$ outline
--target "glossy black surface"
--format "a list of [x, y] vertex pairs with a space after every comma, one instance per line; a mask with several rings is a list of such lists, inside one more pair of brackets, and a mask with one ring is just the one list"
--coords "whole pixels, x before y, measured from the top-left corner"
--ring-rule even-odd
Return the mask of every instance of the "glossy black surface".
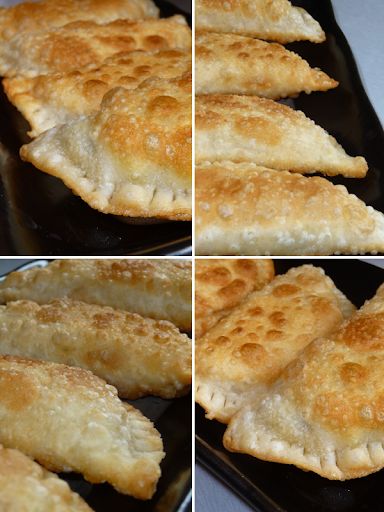
[[[203, 410], [196, 405], [196, 458], [240, 495], [255, 511], [271, 512], [382, 512], [384, 508], [382, 501], [382, 487], [384, 483], [384, 470], [366, 477], [345, 482], [329, 481], [313, 473], [301, 471], [293, 466], [260, 461], [248, 455], [227, 453], [221, 442], [226, 427], [218, 422], [205, 419]], [[384, 281], [384, 270], [354, 259], [312, 260], [291, 260], [275, 260], [276, 273], [284, 273], [291, 267], [309, 263], [321, 266], [353, 303], [358, 307], [374, 295], [377, 289]]]
[[[191, 255], [191, 222], [170, 222], [148, 225], [129, 225], [115, 217], [97, 212], [76, 196], [58, 179], [42, 173], [29, 164], [23, 163], [18, 156], [20, 146], [28, 141], [27, 135], [28, 125], [21, 115], [7, 100], [0, 86], [0, 255], [133, 255], [144, 254], [167, 255]], [[155, 0], [161, 11], [161, 15], [166, 17], [175, 14], [191, 14], [182, 11], [165, 0]]]

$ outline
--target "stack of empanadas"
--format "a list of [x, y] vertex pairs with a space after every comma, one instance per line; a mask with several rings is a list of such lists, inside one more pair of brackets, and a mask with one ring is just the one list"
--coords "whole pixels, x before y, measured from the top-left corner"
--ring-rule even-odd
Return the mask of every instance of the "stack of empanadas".
[[275, 101], [304, 92], [327, 91], [339, 84], [319, 69], [314, 69], [303, 59], [280, 44], [304, 40], [320, 43], [326, 39], [320, 26], [305, 10], [292, 6], [288, 0], [238, 0], [227, 2], [212, 0], [196, 0], [196, 6], [196, 125], [196, 238], [196, 253], [202, 255], [288, 255], [376, 253], [384, 250], [384, 216], [324, 178], [295, 178], [291, 173], [308, 174], [318, 172], [328, 176], [340, 175], [350, 178], [364, 178], [369, 169], [364, 157], [350, 157], [333, 137], [303, 114]]
[[[187, 394], [191, 384], [191, 340], [178, 329], [191, 332], [191, 262], [151, 260], [57, 260], [47, 266], [10, 274], [0, 285], [0, 353], [0, 459], [2, 447], [18, 449], [52, 471], [76, 471], [93, 483], [108, 482], [121, 492], [142, 499], [151, 499], [161, 473], [159, 464], [164, 456], [162, 438], [151, 422], [140, 411], [121, 400], [153, 395], [169, 399]], [[9, 459], [19, 460], [21, 476], [30, 471], [33, 478], [28, 486], [31, 502], [47, 509], [61, 485], [50, 475], [20, 455], [10, 452]], [[73, 501], [73, 510], [88, 510], [78, 497], [72, 496], [63, 483], [61, 489], [62, 497]], [[46, 502], [39, 503], [34, 489], [43, 476], [46, 480]], [[0, 490], [0, 500], [9, 498], [10, 483]]]
[[191, 143], [192, 139], [191, 62], [191, 31], [185, 19], [179, 15], [159, 20], [159, 12], [152, 0], [116, 0], [112, 2], [97, 0], [42, 0], [0, 9], [0, 74], [5, 77], [4, 86], [8, 98], [25, 116], [31, 126], [30, 137], [37, 137], [33, 147], [29, 144], [22, 147], [22, 158], [33, 163], [39, 169], [60, 178], [70, 188], [92, 207], [102, 212], [126, 217], [191, 220]]

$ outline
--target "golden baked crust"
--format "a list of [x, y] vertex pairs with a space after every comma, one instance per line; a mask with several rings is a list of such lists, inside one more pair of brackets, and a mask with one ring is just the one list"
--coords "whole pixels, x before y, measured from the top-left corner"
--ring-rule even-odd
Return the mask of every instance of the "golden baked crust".
[[66, 73], [59, 73], [39, 76], [34, 78], [22, 77], [14, 77], [3, 81], [4, 88], [9, 100], [17, 107], [33, 128], [28, 135], [35, 137], [42, 132], [53, 127], [58, 124], [66, 123], [82, 115], [88, 115], [96, 112], [99, 108], [104, 94], [114, 87], [122, 87], [133, 90], [145, 80], [154, 76], [167, 79], [178, 77], [191, 70], [191, 52], [173, 49], [156, 52], [145, 52], [141, 51], [120, 53], [108, 59], [98, 68], [91, 67]]
[[0, 285], [0, 304], [22, 299], [32, 300], [42, 305], [53, 299], [66, 297], [71, 299], [129, 311], [148, 317], [170, 321], [185, 331], [191, 331], [191, 288], [192, 270], [190, 261], [151, 260], [129, 259], [113, 260], [109, 259], [101, 260], [84, 259], [80, 260], [68, 259], [54, 261], [44, 268], [35, 268], [21, 272], [12, 272]]
[[276, 278], [262, 289], [251, 294], [236, 308], [196, 342], [195, 359], [196, 401], [203, 406], [209, 419], [217, 419], [225, 424], [245, 404], [258, 399], [264, 394], [286, 366], [295, 359], [302, 349], [317, 337], [324, 336], [335, 330], [344, 318], [350, 316], [354, 307], [335, 286], [331, 279], [327, 277], [322, 269], [308, 265], [292, 269], [285, 274]]
[[195, 237], [196, 255], [316, 255], [376, 253], [384, 251], [384, 218], [383, 214], [366, 205], [342, 185], [334, 185], [324, 178], [303, 176], [259, 167], [251, 164], [235, 164], [228, 162], [213, 163], [197, 166], [195, 198], [196, 210]]
[[325, 35], [318, 22], [311, 17], [304, 9], [292, 6], [289, 0], [196, 0], [195, 4], [196, 14], [196, 28], [208, 30], [215, 32], [231, 32], [284, 43], [302, 40], [307, 40], [317, 43], [325, 41]]
[[187, 74], [180, 78], [169, 80], [149, 79], [132, 92], [122, 88], [114, 89], [105, 96], [99, 111], [95, 114], [51, 129], [41, 135], [31, 143], [22, 147], [20, 152], [22, 159], [30, 162], [39, 169], [60, 179], [93, 208], [106, 213], [135, 217], [152, 217], [176, 220], [191, 220], [192, 162], [192, 118], [191, 75]]
[[196, 94], [246, 94], [275, 99], [294, 96], [303, 91], [309, 94], [314, 91], [324, 91], [336, 87], [339, 83], [317, 68], [311, 68], [309, 64], [298, 55], [288, 50], [279, 44], [266, 42], [248, 37], [231, 34], [223, 34], [201, 31], [196, 34], [196, 47], [195, 51], [196, 59]]
[[18, 34], [12, 39], [3, 43], [0, 48], [0, 75], [9, 77], [17, 75], [32, 77], [38, 75], [57, 72], [61, 73], [75, 71], [87, 66], [97, 67], [107, 58], [120, 52], [142, 50], [149, 51], [164, 50], [172, 48], [191, 49], [191, 31], [183, 17], [178, 15], [169, 18], [159, 19], [151, 19], [139, 21], [118, 20], [105, 24], [100, 24], [90, 21], [79, 21], [70, 23], [61, 27], [42, 31]]
[[349, 157], [335, 139], [301, 112], [271, 100], [254, 96], [218, 95], [204, 95], [196, 97], [196, 141], [195, 146], [196, 162], [226, 160], [237, 162], [250, 162], [275, 169], [303, 173], [312, 173], [318, 171], [331, 176], [341, 174], [347, 177], [365, 177], [368, 168], [364, 157]]
[[28, 512], [32, 510], [40, 512], [92, 512], [91, 508], [83, 501], [81, 497], [70, 489], [69, 485], [54, 474], [46, 470], [18, 450], [7, 449], [0, 446], [0, 507], [3, 512]]
[[41, 306], [34, 302], [28, 301], [9, 302], [6, 306], [0, 306], [0, 354], [5, 354], [56, 362], [87, 369], [117, 388], [120, 397], [134, 399], [148, 395], [154, 395], [169, 399], [186, 394], [191, 384], [191, 340], [171, 323], [163, 320], [157, 321], [124, 311], [66, 299], [58, 299]]
[[225, 446], [229, 449], [248, 453], [264, 460], [293, 464], [303, 469], [313, 471], [328, 479], [341, 480], [361, 477], [377, 471], [384, 467], [383, 431], [384, 405], [383, 373], [384, 349], [384, 289], [382, 285], [374, 298], [367, 302], [363, 307], [341, 326], [337, 332], [325, 339], [315, 341], [283, 373], [278, 381], [260, 403], [256, 403], [240, 411], [232, 421], [224, 437]]
[[5, 356], [0, 358], [0, 441], [5, 447], [16, 448], [35, 459], [47, 468], [56, 472], [73, 471], [81, 473], [86, 480], [94, 483], [109, 482], [120, 492], [142, 499], [148, 499], [152, 496], [161, 473], [159, 464], [164, 456], [161, 437], [150, 421], [134, 408], [118, 399], [116, 389], [88, 371], [55, 363]]
[[196, 259], [195, 264], [195, 339], [199, 338], [222, 318], [227, 315], [252, 291], [260, 289], [274, 278], [274, 266], [271, 259]]

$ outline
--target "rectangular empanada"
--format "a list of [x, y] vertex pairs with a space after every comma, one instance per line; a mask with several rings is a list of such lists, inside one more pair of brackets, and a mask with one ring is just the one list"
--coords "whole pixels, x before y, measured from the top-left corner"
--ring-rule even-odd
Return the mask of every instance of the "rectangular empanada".
[[269, 259], [195, 259], [195, 339], [199, 338], [215, 325], [220, 319], [227, 315], [252, 291], [260, 289], [272, 280], [274, 276], [274, 263]]
[[54, 299], [65, 297], [83, 302], [125, 310], [159, 320], [168, 320], [184, 331], [191, 331], [192, 269], [190, 261], [176, 261], [160, 259], [123, 259], [119, 260], [107, 259], [102, 260], [88, 259], [67, 259], [54, 261], [44, 268], [34, 268], [20, 272], [12, 272], [0, 284], [0, 303], [4, 304], [11, 301], [25, 299], [44, 304]]
[[196, 97], [195, 146], [196, 162], [229, 160], [236, 162], [249, 162], [275, 169], [303, 173], [312, 173], [317, 171], [330, 176], [341, 174], [347, 177], [365, 177], [368, 168], [364, 157], [349, 157], [340, 145], [325, 130], [318, 126], [302, 112], [268, 99], [251, 96], [221, 95], [205, 95]]
[[279, 44], [266, 42], [256, 39], [230, 34], [220, 34], [203, 31], [196, 33], [195, 45], [196, 65], [195, 77], [197, 94], [242, 94], [255, 95], [272, 99], [278, 99], [290, 96], [295, 96], [301, 92], [325, 91], [337, 86], [339, 83], [317, 68], [311, 68], [308, 62], [295, 53], [288, 50]]
[[149, 51], [164, 50], [172, 48], [191, 49], [191, 32], [184, 17], [177, 15], [169, 18], [144, 20], [140, 21], [118, 20], [105, 24], [99, 24], [92, 21], [79, 21], [70, 23], [61, 27], [36, 32], [20, 33], [10, 40], [3, 43], [0, 48], [0, 75], [10, 77], [18, 75], [30, 77], [51, 73], [64, 73], [78, 70], [87, 66], [97, 67], [107, 58], [121, 52], [141, 50]]
[[292, 6], [291, 2], [286, 0], [196, 0], [195, 4], [196, 16], [196, 28], [217, 32], [236, 33], [284, 43], [303, 40], [319, 43], [325, 41], [325, 35], [319, 24], [308, 12], [301, 8]]
[[71, 189], [93, 208], [102, 212], [121, 216], [183, 220], [191, 220], [192, 162], [192, 113], [191, 74], [186, 74], [179, 78], [169, 80], [154, 78], [146, 81], [133, 91], [117, 88], [107, 93], [97, 113], [51, 129], [42, 134], [30, 144], [22, 146], [20, 153], [22, 159], [30, 162], [39, 169], [60, 179]]
[[383, 446], [384, 430], [384, 286], [381, 286], [374, 298], [369, 301], [333, 334], [314, 342], [288, 367], [262, 400], [243, 408], [233, 419], [224, 436], [224, 443], [227, 449], [250, 454], [264, 460], [295, 465], [307, 471], [312, 471], [328, 479], [343, 480], [362, 477], [384, 468], [384, 450]]
[[119, 53], [108, 59], [98, 68], [91, 67], [66, 73], [60, 73], [44, 75], [31, 78], [18, 76], [3, 81], [4, 88], [9, 100], [17, 107], [33, 128], [28, 135], [35, 137], [42, 132], [59, 124], [65, 123], [84, 115], [95, 113], [99, 109], [103, 95], [114, 87], [123, 87], [127, 89], [134, 89], [145, 80], [151, 77], [156, 77], [168, 79], [177, 77], [191, 71], [191, 51], [175, 50], [170, 49], [157, 52], [147, 52], [139, 51], [135, 52]]
[[205, 410], [209, 419], [217, 419], [225, 424], [245, 404], [258, 399], [266, 392], [286, 366], [297, 357], [303, 348], [316, 338], [327, 335], [337, 328], [343, 319], [351, 315], [354, 307], [325, 274], [323, 270], [309, 265], [290, 269], [286, 274], [277, 277], [262, 289], [251, 294], [236, 308], [195, 343], [195, 364], [196, 400]]
[[226, 162], [200, 164], [196, 169], [195, 210], [195, 239], [196, 255], [318, 255], [375, 253], [384, 251], [384, 218], [383, 214], [366, 205], [342, 185], [335, 185], [322, 177], [311, 177], [263, 168], [252, 164], [235, 164]]

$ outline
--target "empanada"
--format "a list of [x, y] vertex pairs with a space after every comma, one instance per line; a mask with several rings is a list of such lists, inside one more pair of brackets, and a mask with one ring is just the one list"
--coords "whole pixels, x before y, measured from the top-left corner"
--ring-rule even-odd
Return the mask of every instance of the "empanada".
[[317, 43], [325, 41], [325, 35], [318, 22], [304, 9], [292, 6], [290, 1], [286, 0], [196, 0], [195, 4], [196, 14], [196, 28], [217, 32], [225, 32], [241, 34], [284, 43], [302, 40], [307, 40]]
[[261, 290], [252, 293], [236, 308], [195, 343], [195, 359], [196, 401], [206, 409], [208, 419], [217, 419], [225, 424], [245, 404], [262, 396], [288, 364], [295, 359], [302, 349], [317, 337], [326, 336], [336, 329], [344, 318], [350, 316], [354, 307], [324, 273], [322, 269], [308, 265], [289, 270], [285, 275], [279, 276]]
[[262, 168], [252, 164], [235, 164], [227, 162], [201, 164], [196, 170], [195, 211], [196, 216], [195, 229], [196, 255], [318, 255], [371, 253], [384, 252], [384, 218], [383, 214], [366, 205], [342, 185], [334, 185], [324, 178], [310, 177]]
[[24, 77], [14, 77], [3, 81], [4, 88], [9, 100], [19, 109], [33, 129], [28, 135], [35, 137], [40, 133], [59, 124], [65, 123], [81, 116], [95, 113], [99, 108], [104, 94], [114, 87], [122, 86], [126, 89], [134, 89], [146, 79], [155, 76], [168, 79], [178, 77], [191, 70], [191, 55], [189, 51], [175, 50], [165, 50], [158, 52], [143, 52], [143, 51], [120, 53], [108, 59], [98, 68], [91, 67], [77, 71], [44, 75], [32, 78]]
[[199, 338], [222, 318], [230, 313], [250, 292], [260, 289], [274, 278], [274, 266], [271, 259], [196, 259], [195, 264], [195, 339]]
[[340, 145], [324, 130], [306, 117], [304, 113], [268, 99], [251, 96], [221, 95], [205, 95], [196, 97], [195, 146], [196, 162], [229, 160], [236, 162], [250, 162], [275, 169], [303, 173], [312, 173], [318, 171], [331, 176], [341, 174], [347, 177], [365, 177], [368, 168], [364, 157], [349, 157]]
[[98, 112], [87, 117], [51, 129], [41, 135], [31, 143], [22, 147], [20, 152], [22, 159], [30, 162], [39, 169], [60, 179], [93, 208], [103, 212], [122, 216], [160, 218], [174, 220], [191, 220], [192, 158], [192, 119], [191, 74], [176, 79], [164, 80], [155, 78], [147, 80], [134, 91], [118, 88], [107, 93]]
[[62, 363], [87, 369], [117, 388], [120, 397], [134, 399], [148, 395], [154, 395], [169, 399], [186, 394], [191, 383], [191, 340], [171, 323], [163, 320], [157, 321], [124, 311], [66, 299], [61, 299], [42, 305], [29, 301], [10, 302], [5, 306], [0, 306], [0, 354], [13, 355]]
[[54, 261], [44, 268], [35, 268], [21, 272], [14, 272], [8, 275], [4, 281], [0, 282], [0, 304], [22, 299], [32, 300], [42, 305], [53, 299], [66, 297], [71, 299], [130, 311], [146, 317], [170, 321], [186, 332], [191, 330], [191, 301], [192, 277], [191, 261], [186, 261], [125, 259], [117, 260], [106, 259], [100, 260], [85, 259], [79, 260], [67, 259]]
[[361, 477], [377, 471], [384, 467], [384, 399], [383, 375], [384, 371], [384, 289], [382, 285], [373, 299], [369, 301], [331, 336], [313, 342], [284, 372], [263, 400], [241, 410], [233, 419], [224, 437], [225, 446], [230, 450], [248, 453], [264, 460], [293, 464], [303, 469], [313, 471], [328, 479], [341, 480]]
[[58, 478], [56, 474], [49, 472], [18, 450], [4, 448], [0, 446], [0, 511], [5, 512], [92, 512], [91, 508], [85, 503], [79, 495], [72, 491], [66, 482]]
[[55, 363], [5, 356], [0, 358], [0, 442], [6, 447], [17, 448], [54, 472], [73, 471], [81, 473], [86, 480], [94, 483], [109, 482], [120, 492], [142, 499], [148, 499], [152, 496], [161, 473], [159, 464], [164, 456], [161, 437], [151, 422], [133, 407], [118, 400], [116, 389], [88, 371]]
[[169, 18], [137, 21], [118, 20], [105, 24], [100, 24], [90, 21], [81, 21], [70, 23], [61, 27], [43, 31], [26, 33], [21, 33], [9, 41], [4, 42], [0, 48], [0, 75], [9, 77], [18, 75], [31, 77], [50, 73], [75, 71], [87, 66], [97, 67], [107, 58], [120, 52], [140, 50], [151, 51], [174, 48], [191, 49], [191, 31], [182, 15], [177, 15]]
[[270, 43], [255, 39], [231, 34], [219, 34], [202, 31], [196, 34], [196, 47], [195, 51], [196, 59], [196, 94], [213, 94], [217, 93], [232, 94], [249, 94], [274, 99], [278, 99], [290, 96], [294, 96], [303, 91], [309, 93], [316, 91], [325, 91], [335, 87], [339, 84], [319, 69], [310, 67], [308, 63], [298, 55], [275, 43]]

